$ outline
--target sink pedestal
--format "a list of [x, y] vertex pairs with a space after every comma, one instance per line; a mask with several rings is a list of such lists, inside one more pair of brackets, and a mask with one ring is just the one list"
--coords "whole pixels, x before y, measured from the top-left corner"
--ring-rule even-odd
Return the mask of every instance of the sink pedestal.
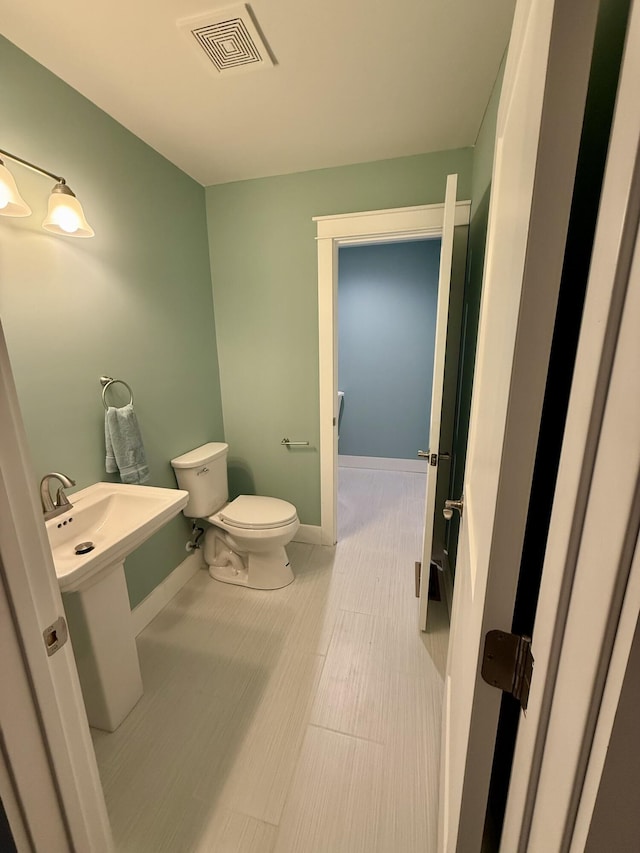
[[113, 732], [132, 709], [143, 693], [139, 664], [124, 573], [124, 561], [128, 555], [181, 511], [188, 504], [188, 491], [119, 483], [96, 483], [71, 495], [72, 503], [66, 511], [46, 521], [46, 529], [66, 612], [88, 719], [91, 726]]
[[136, 645], [132, 627], [131, 614], [123, 562], [114, 565], [95, 575], [95, 582], [84, 585], [81, 590], [62, 594], [89, 724], [93, 727], [111, 732], [117, 728], [142, 696], [143, 689]]

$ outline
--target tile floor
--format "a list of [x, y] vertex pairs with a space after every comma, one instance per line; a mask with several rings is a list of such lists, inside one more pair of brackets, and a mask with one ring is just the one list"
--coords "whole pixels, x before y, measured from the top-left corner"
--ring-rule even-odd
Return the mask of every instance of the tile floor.
[[424, 478], [419, 474], [340, 468], [339, 544], [334, 548], [292, 543], [288, 550], [297, 580], [284, 590], [262, 592], [212, 582], [205, 570], [196, 575], [137, 638], [145, 692], [138, 705], [115, 733], [92, 732], [118, 853], [428, 853], [435, 850], [441, 697], [449, 626], [444, 603], [434, 605], [429, 634], [417, 631], [417, 600], [414, 595], [413, 564], [420, 552]]

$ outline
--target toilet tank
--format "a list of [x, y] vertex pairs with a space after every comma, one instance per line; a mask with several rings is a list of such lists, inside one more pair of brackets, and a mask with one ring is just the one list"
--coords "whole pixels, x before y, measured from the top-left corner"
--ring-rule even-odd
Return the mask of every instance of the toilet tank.
[[182, 513], [189, 518], [206, 518], [222, 507], [228, 500], [227, 462], [228, 444], [220, 442], [210, 442], [171, 460], [179, 488], [189, 491], [189, 500]]

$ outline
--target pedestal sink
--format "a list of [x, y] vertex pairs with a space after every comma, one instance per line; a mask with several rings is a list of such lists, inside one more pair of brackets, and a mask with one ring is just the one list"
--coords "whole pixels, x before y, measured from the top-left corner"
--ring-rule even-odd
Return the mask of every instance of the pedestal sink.
[[89, 723], [96, 728], [114, 731], [142, 695], [142, 684], [124, 572], [124, 559], [135, 549], [186, 506], [189, 496], [187, 491], [125, 484], [97, 483], [69, 496], [73, 506], [66, 512], [45, 523], [65, 607]]

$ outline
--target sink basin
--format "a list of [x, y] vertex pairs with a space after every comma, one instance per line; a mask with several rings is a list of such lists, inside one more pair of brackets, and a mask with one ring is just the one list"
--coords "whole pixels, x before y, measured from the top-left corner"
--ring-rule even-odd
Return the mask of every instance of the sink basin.
[[143, 689], [124, 570], [124, 559], [135, 549], [186, 506], [189, 496], [188, 491], [124, 484], [97, 483], [69, 496], [73, 507], [45, 523], [58, 581], [60, 586], [89, 724], [103, 730], [114, 731], [142, 696]]
[[[84, 585], [92, 583], [101, 570], [123, 561], [130, 553], [183, 509], [188, 500], [188, 491], [112, 483], [96, 483], [69, 496], [73, 506], [65, 513], [45, 522], [59, 585], [63, 592], [77, 591]], [[76, 546], [90, 542], [94, 547], [85, 553], [76, 554]]]

